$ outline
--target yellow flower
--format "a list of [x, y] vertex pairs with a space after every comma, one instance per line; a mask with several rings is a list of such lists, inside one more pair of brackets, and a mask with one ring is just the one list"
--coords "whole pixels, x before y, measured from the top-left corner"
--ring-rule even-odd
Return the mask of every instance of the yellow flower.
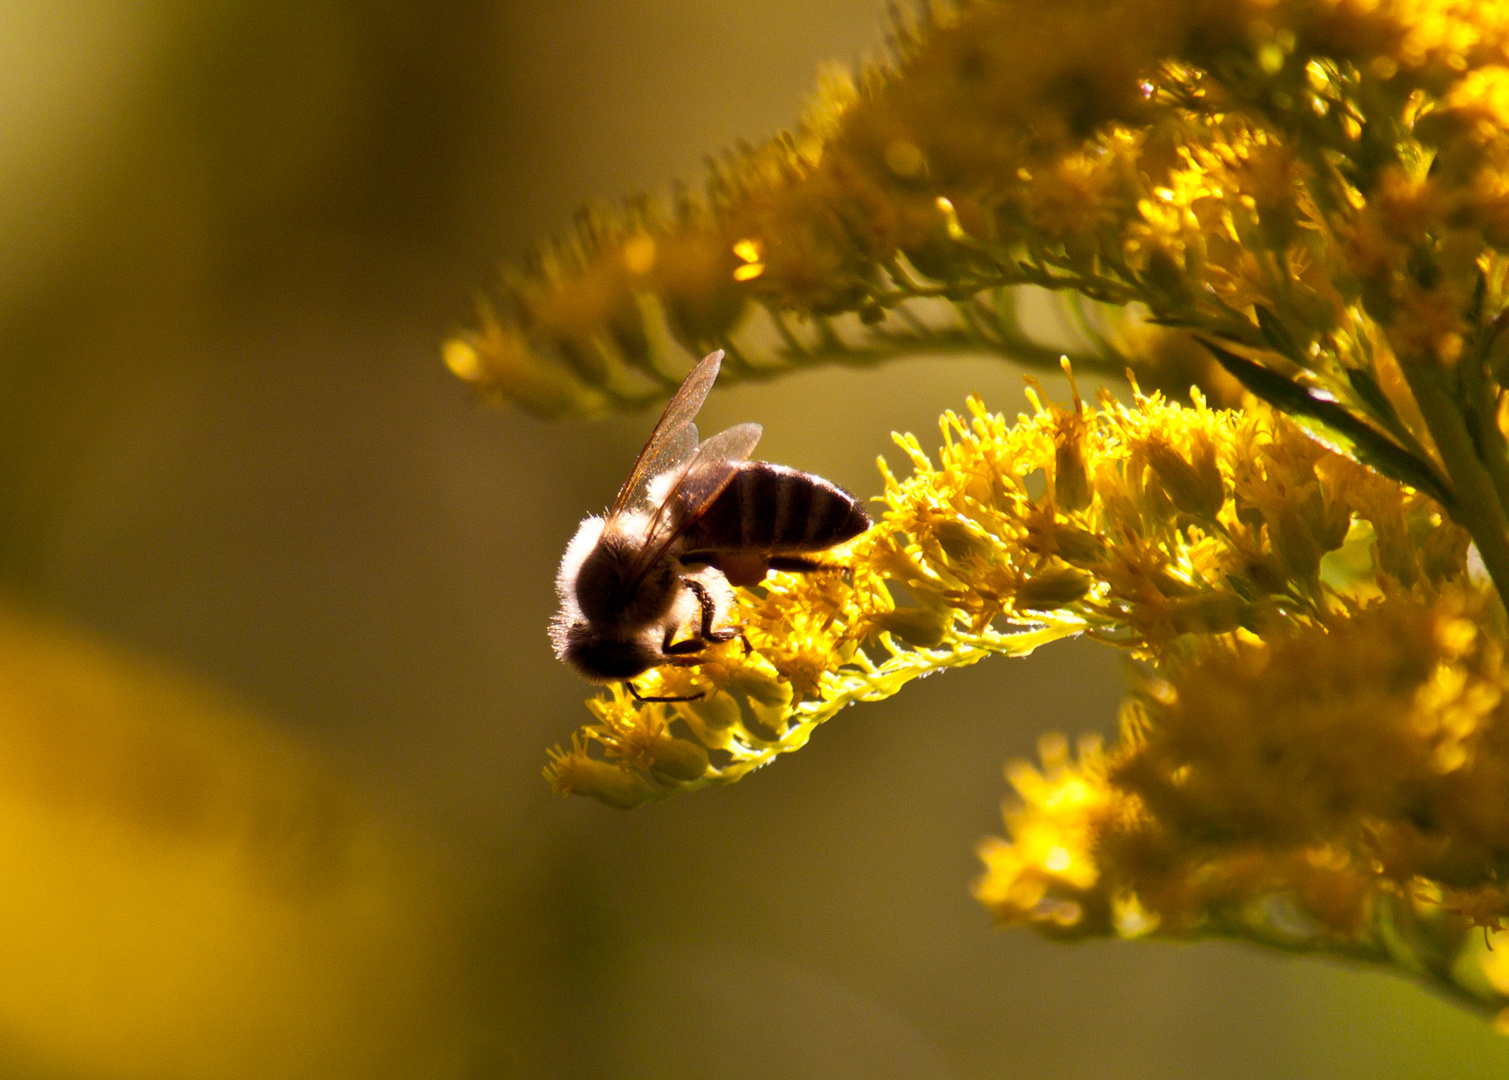
[[944, 415], [938, 453], [899, 436], [911, 475], [882, 466], [884, 518], [812, 575], [778, 575], [738, 594], [731, 616], [745, 637], [646, 676], [640, 692], [688, 700], [640, 703], [616, 687], [589, 704], [594, 718], [547, 767], [554, 786], [623, 806], [738, 778], [788, 751], [848, 704], [893, 695], [912, 678], [1079, 633], [1129, 650], [1141, 672], [1114, 746], [1045, 739], [1041, 767], [1014, 766], [1006, 839], [987, 843], [977, 893], [998, 917], [1062, 936], [1223, 934], [1392, 962], [1496, 1013], [1509, 998], [1503, 966], [1474, 951], [1468, 930], [1499, 927], [1509, 907], [1509, 736], [1504, 609], [1488, 582], [1509, 589], [1509, 5], [1467, 0], [1063, 0], [988, 0], [899, 23], [893, 57], [852, 77], [831, 71], [799, 130], [717, 162], [705, 197], [585, 213], [575, 234], [505, 281], [497, 314], [446, 346], [446, 362], [481, 392], [549, 415], [638, 405], [666, 393], [689, 352], [724, 345], [736, 379], [827, 360], [865, 362], [935, 348], [978, 348], [1040, 364], [1053, 356], [1017, 322], [1014, 290], [1035, 286], [1065, 297], [1087, 363], [1144, 377], [1131, 402], [1049, 404], [1034, 387], [1032, 414], [1010, 422], [972, 398], [965, 413]]
[[1119, 795], [1105, 783], [1098, 741], [1091, 739], [1081, 745], [1078, 764], [1069, 762], [1067, 742], [1060, 736], [1045, 736], [1039, 746], [1043, 769], [1016, 762], [1007, 772], [1020, 802], [1007, 805], [1005, 815], [1013, 841], [989, 840], [981, 844], [978, 852], [987, 869], [974, 885], [974, 894], [1003, 923], [1025, 922], [1061, 937], [1105, 932], [1112, 913], [1103, 895], [1095, 889], [1101, 878], [1093, 850], [1097, 824], [1112, 812]]

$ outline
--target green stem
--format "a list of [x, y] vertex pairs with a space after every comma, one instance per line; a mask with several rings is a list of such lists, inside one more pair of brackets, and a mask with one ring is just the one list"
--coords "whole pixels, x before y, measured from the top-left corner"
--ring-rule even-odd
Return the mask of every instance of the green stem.
[[1498, 493], [1501, 505], [1509, 506], [1509, 452], [1497, 421], [1499, 388], [1487, 378], [1486, 366], [1487, 352], [1502, 327], [1496, 318], [1491, 325], [1480, 330], [1479, 339], [1461, 360], [1462, 401], [1467, 405], [1466, 417], [1478, 456], [1487, 469]]
[[1441, 371], [1432, 364], [1405, 361], [1401, 365], [1435, 443], [1457, 497], [1452, 514], [1473, 538], [1480, 556], [1502, 599], [1509, 595], [1509, 520], [1490, 471], [1478, 457], [1474, 440], [1461, 410], [1441, 382]]
[[1503, 1009], [1503, 1000], [1486, 997], [1459, 982], [1453, 971], [1459, 953], [1464, 945], [1465, 927], [1427, 926], [1414, 911], [1407, 899], [1385, 894], [1375, 897], [1373, 923], [1368, 932], [1349, 939], [1320, 935], [1306, 937], [1283, 933], [1258, 919], [1215, 915], [1209, 933], [1254, 942], [1262, 946], [1299, 955], [1330, 954], [1361, 962], [1389, 965], [1409, 975], [1430, 991], [1489, 1020]]

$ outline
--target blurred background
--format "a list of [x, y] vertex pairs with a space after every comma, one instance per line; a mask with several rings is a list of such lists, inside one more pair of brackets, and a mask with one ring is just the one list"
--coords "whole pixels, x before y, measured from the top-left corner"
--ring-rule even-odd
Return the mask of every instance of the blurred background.
[[[477, 405], [439, 363], [440, 339], [469, 320], [473, 293], [585, 202], [700, 178], [702, 155], [793, 122], [821, 62], [876, 54], [885, 28], [879, 0], [259, 1], [0, 0], [0, 967], [0, 1076], [31, 1078], [522, 1077], [526, 1078], [1489, 1077], [1509, 1071], [1509, 1039], [1394, 977], [1216, 943], [1059, 945], [996, 930], [968, 894], [977, 839], [1000, 830], [1001, 767], [1048, 731], [1110, 730], [1122, 684], [1118, 656], [1078, 641], [913, 685], [898, 699], [842, 714], [798, 753], [735, 786], [626, 813], [551, 795], [540, 775], [545, 750], [584, 720], [584, 686], [552, 659], [545, 635], [556, 562], [578, 519], [609, 501], [654, 417], [554, 425]], [[870, 494], [893, 429], [936, 441], [936, 416], [974, 390], [1008, 413], [1023, 408], [1020, 373], [994, 360], [920, 360], [865, 373], [822, 371], [713, 395], [702, 428], [760, 420], [763, 454]]]

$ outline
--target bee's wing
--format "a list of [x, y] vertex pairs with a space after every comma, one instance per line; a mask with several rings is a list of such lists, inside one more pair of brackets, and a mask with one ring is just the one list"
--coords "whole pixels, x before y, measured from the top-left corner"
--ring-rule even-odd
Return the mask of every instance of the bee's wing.
[[724, 353], [718, 349], [702, 359], [691, 371], [673, 396], [635, 462], [609, 510], [609, 517], [645, 502], [649, 481], [680, 464], [698, 450], [697, 429], [692, 422], [716, 379]]
[[646, 533], [646, 541], [636, 564], [635, 580], [657, 562], [678, 536], [695, 522], [730, 483], [761, 437], [762, 427], [755, 423], [746, 423], [728, 429], [703, 442], [655, 511]]

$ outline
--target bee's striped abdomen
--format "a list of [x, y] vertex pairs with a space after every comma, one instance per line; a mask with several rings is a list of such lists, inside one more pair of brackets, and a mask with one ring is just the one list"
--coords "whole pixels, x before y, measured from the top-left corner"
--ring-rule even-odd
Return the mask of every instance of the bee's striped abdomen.
[[795, 554], [821, 551], [854, 537], [869, 528], [871, 521], [853, 497], [817, 475], [763, 462], [747, 462], [740, 467], [729, 484], [683, 536], [686, 551], [742, 551], [775, 554]]

